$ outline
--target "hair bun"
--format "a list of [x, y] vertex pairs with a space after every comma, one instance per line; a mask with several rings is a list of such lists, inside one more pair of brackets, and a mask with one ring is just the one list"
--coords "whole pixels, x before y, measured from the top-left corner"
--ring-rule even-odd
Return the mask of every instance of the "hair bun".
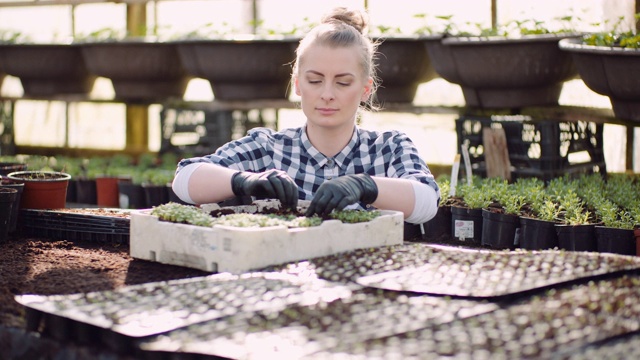
[[345, 7], [336, 7], [322, 18], [322, 23], [340, 22], [344, 23], [353, 27], [362, 34], [366, 33], [368, 25], [368, 20], [363, 12], [355, 9], [349, 9]]

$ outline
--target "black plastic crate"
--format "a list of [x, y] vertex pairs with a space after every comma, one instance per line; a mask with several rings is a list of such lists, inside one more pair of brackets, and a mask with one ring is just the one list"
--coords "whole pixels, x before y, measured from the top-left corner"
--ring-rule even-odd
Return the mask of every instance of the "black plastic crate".
[[459, 150], [463, 144], [467, 144], [473, 173], [480, 176], [486, 176], [486, 168], [482, 135], [485, 128], [503, 128], [506, 134], [512, 178], [525, 177], [537, 177], [547, 180], [567, 174], [579, 174], [599, 172], [605, 174], [606, 170], [603, 147], [603, 124], [583, 121], [534, 120], [530, 117], [521, 115], [509, 115], [495, 116], [462, 116], [456, 120], [456, 127]]

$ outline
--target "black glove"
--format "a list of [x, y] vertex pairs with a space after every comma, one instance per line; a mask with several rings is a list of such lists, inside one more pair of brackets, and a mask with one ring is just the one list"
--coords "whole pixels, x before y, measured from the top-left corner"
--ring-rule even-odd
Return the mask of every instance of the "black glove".
[[259, 173], [243, 172], [239, 172], [234, 174], [231, 179], [232, 192], [237, 196], [254, 196], [264, 198], [274, 198], [279, 199], [283, 207], [296, 208], [298, 201], [298, 187], [293, 179], [284, 171], [275, 169]]
[[324, 182], [319, 188], [315, 194], [305, 215], [310, 216], [317, 214], [323, 217], [328, 216], [334, 209], [338, 211], [344, 209], [346, 206], [360, 201], [366, 204], [371, 204], [377, 199], [378, 193], [378, 188], [370, 175], [364, 174], [347, 175]]

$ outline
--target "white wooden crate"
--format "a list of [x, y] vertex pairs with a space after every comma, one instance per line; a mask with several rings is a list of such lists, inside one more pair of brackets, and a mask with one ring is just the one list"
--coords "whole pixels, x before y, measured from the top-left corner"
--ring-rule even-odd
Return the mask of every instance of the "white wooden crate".
[[324, 221], [320, 226], [304, 228], [287, 228], [283, 226], [263, 228], [243, 228], [216, 225], [210, 228], [161, 221], [155, 216], [150, 215], [150, 209], [131, 212], [130, 235], [130, 255], [136, 258], [199, 269], [205, 271], [239, 273], [268, 266], [334, 254], [356, 249], [402, 244], [403, 240], [403, 213], [394, 211], [380, 211], [381, 215], [371, 221], [363, 223], [348, 224], [335, 220]]

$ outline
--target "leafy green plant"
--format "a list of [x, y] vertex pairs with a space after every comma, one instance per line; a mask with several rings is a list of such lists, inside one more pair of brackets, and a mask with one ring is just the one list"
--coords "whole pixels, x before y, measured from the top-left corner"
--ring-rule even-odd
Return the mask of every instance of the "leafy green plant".
[[[601, 32], [589, 34], [583, 37], [583, 43], [587, 45], [616, 47], [636, 49], [640, 47], [640, 36], [634, 30], [624, 31], [620, 31], [620, 27], [623, 23], [625, 17], [620, 17], [614, 26], [612, 31], [606, 32]], [[634, 15], [637, 24], [640, 20], [640, 12]]]

